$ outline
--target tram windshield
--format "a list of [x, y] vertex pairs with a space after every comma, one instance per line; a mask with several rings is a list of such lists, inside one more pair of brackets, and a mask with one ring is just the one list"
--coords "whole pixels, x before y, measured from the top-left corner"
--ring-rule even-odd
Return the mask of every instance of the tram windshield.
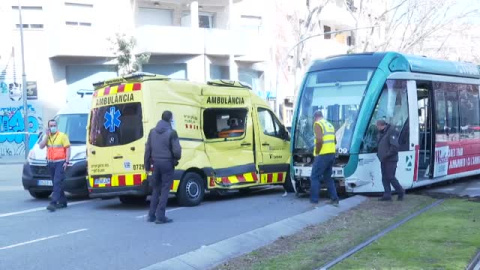
[[309, 73], [299, 100], [299, 106], [297, 120], [295, 129], [294, 148], [296, 150], [312, 152], [314, 144], [313, 123], [313, 115], [315, 111], [321, 110], [325, 118], [334, 125], [336, 131], [337, 149], [337, 153], [342, 154], [348, 154], [350, 149], [353, 132], [362, 100], [369, 81], [375, 69], [337, 69], [335, 70], [328, 70]]

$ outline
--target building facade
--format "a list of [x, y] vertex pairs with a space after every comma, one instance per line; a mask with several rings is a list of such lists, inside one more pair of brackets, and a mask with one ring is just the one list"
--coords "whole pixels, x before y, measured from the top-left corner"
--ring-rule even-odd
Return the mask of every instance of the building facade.
[[[251, 85], [256, 92], [265, 96], [273, 82], [275, 67], [271, 65], [271, 49], [274, 38], [271, 29], [275, 25], [269, 24], [272, 9], [268, 7], [274, 0], [256, 1], [250, 0], [103, 0], [20, 0], [23, 32], [25, 68], [29, 91], [29, 118], [36, 116], [34, 128], [29, 128], [33, 135], [38, 133], [46, 122], [53, 117], [58, 110], [76, 96], [78, 91], [93, 89], [92, 83], [117, 76], [115, 54], [112, 41], [117, 33], [136, 39], [135, 54], [146, 53], [150, 55], [149, 61], [141, 67], [142, 71], [166, 75], [174, 79], [203, 82], [213, 79], [227, 79], [240, 80]], [[21, 83], [22, 68], [20, 36], [19, 0], [7, 0], [0, 3], [0, 31], [2, 38], [0, 45], [0, 108], [3, 124], [0, 133], [0, 148], [7, 144], [1, 140], [15, 133], [20, 137], [11, 142], [17, 147], [12, 155], [0, 149], [0, 156], [22, 156], [25, 150], [19, 132], [23, 130], [22, 98]]]

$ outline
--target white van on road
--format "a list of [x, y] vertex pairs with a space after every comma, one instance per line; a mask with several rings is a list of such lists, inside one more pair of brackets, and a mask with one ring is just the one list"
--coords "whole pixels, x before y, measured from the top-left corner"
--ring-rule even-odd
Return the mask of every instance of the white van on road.
[[[73, 194], [84, 195], [88, 195], [86, 180], [87, 174], [86, 145], [86, 130], [88, 115], [90, 109], [92, 92], [82, 92], [78, 91], [79, 97], [69, 102], [65, 108], [61, 109], [54, 118], [57, 122], [59, 131], [68, 135], [71, 145], [71, 153], [70, 164], [66, 170], [65, 187], [65, 191]], [[37, 142], [29, 153], [28, 159], [24, 165], [22, 179], [24, 189], [28, 191], [34, 198], [48, 198], [52, 192], [53, 188], [53, 182], [47, 167], [46, 154], [46, 148], [40, 149], [38, 143], [46, 135], [41, 133]]]

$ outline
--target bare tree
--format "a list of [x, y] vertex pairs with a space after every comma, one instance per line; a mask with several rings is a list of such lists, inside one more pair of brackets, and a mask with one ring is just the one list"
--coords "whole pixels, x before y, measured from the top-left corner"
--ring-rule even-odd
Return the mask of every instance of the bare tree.
[[[350, 8], [350, 11], [356, 20], [357, 26], [369, 24], [375, 27], [370, 31], [357, 32], [357, 44], [355, 47], [355, 52], [374, 51], [382, 51], [391, 50], [408, 53], [422, 54], [426, 47], [431, 47], [431, 37], [440, 32], [447, 33], [453, 33], [461, 31], [465, 31], [469, 16], [478, 15], [479, 10], [478, 5], [474, 5], [463, 7], [459, 6], [458, 1], [452, 0], [386, 0], [384, 6], [378, 7], [378, 0], [358, 0], [358, 7]], [[435, 40], [435, 45], [441, 50], [443, 46], [442, 40]]]
[[[297, 88], [298, 84], [297, 75], [304, 73], [306, 66], [311, 62], [311, 54], [306, 43], [301, 43], [288, 55], [293, 46], [305, 38], [322, 32], [321, 25], [320, 16], [322, 9], [330, 2], [334, 0], [303, 0], [300, 5], [299, 2], [295, 1], [296, 6], [292, 9], [291, 0], [276, 0], [277, 10], [277, 33], [276, 35], [278, 43], [275, 53], [276, 64], [281, 75], [278, 79], [288, 81], [289, 77], [293, 74], [294, 78], [293, 87]], [[289, 58], [288, 64], [289, 68], [286, 68], [287, 62]], [[290, 5], [286, 4], [290, 1]]]

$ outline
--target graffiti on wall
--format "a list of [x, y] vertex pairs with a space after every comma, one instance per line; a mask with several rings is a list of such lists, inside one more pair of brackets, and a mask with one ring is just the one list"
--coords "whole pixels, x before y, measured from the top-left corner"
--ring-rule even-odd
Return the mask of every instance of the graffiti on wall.
[[[23, 106], [5, 106], [5, 102], [3, 102], [3, 106], [0, 105], [0, 158], [19, 157], [23, 157], [25, 154], [25, 131], [23, 111]], [[43, 128], [41, 114], [38, 108], [37, 104], [28, 104], [28, 116], [29, 148], [30, 150], [38, 139], [39, 135]]]
[[20, 72], [17, 72], [16, 63], [19, 59], [16, 58], [14, 49], [13, 47], [10, 56], [0, 58], [0, 161], [18, 160], [24, 158], [26, 149], [29, 151], [37, 141], [42, 128], [42, 109], [39, 102], [35, 100], [28, 100], [37, 98], [37, 86], [36, 82], [27, 82], [28, 108], [28, 124], [29, 144], [27, 148], [25, 145], [25, 133], [23, 105], [23, 88], [21, 83]]

